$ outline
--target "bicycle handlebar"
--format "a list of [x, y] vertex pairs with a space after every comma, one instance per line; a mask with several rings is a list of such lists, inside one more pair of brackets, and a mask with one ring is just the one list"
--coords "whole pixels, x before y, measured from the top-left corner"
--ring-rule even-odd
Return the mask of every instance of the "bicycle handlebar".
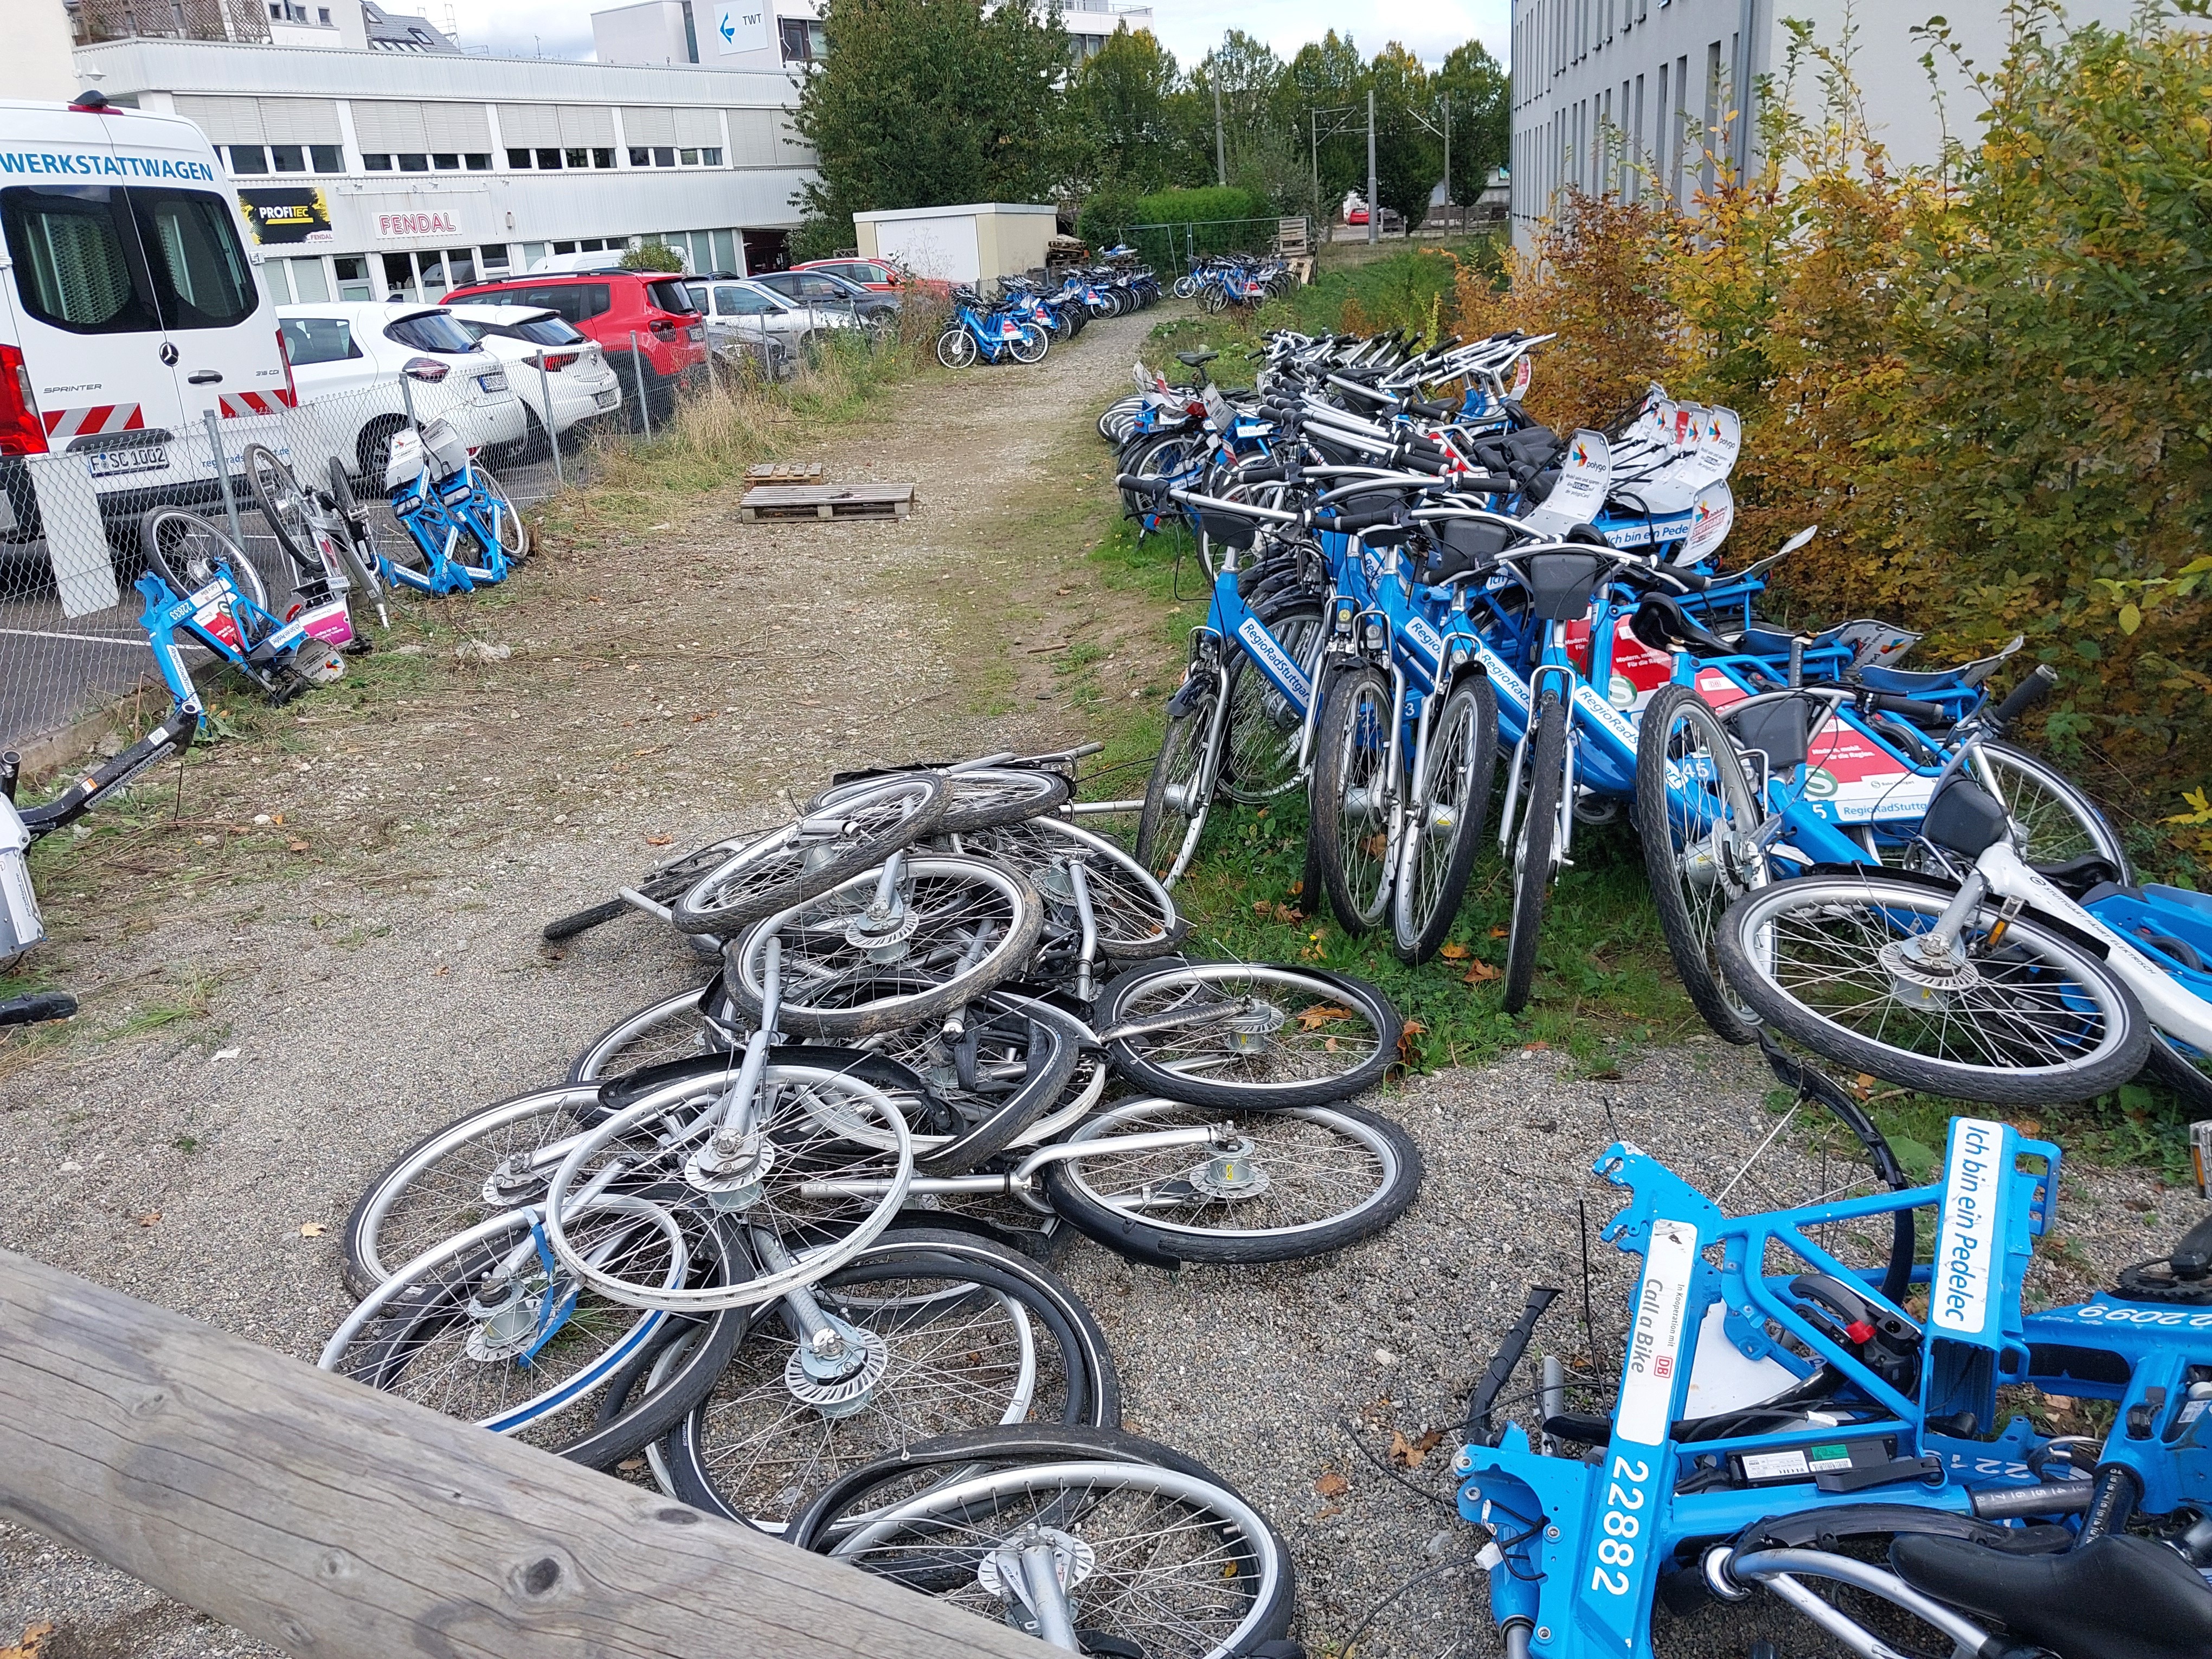
[[2055, 687], [2058, 677], [2056, 670], [2047, 664], [2039, 664], [2027, 678], [2016, 686], [1988, 717], [1987, 723], [1999, 732], [2002, 732]]

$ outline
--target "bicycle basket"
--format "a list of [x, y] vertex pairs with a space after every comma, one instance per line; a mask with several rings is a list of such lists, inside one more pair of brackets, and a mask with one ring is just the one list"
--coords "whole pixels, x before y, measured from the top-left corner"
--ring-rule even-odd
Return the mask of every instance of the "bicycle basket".
[[470, 456], [467, 444], [459, 434], [443, 418], [434, 419], [422, 427], [421, 436], [426, 462], [434, 482], [441, 483], [465, 470]]

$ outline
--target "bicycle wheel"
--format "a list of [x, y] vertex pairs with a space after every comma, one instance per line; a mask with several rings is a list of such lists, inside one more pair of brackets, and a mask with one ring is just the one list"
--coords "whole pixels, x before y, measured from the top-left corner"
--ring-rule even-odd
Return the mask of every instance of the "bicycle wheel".
[[1450, 692], [1429, 736], [1422, 780], [1413, 794], [1419, 809], [1409, 816], [1404, 851], [1394, 890], [1394, 948], [1401, 959], [1412, 964], [1427, 961], [1442, 947], [1457, 918], [1485, 822], [1497, 755], [1498, 712], [1494, 690], [1486, 677], [1466, 678]]
[[761, 922], [728, 947], [723, 972], [732, 1005], [747, 1021], [761, 1018], [766, 950], [770, 939], [780, 939], [782, 1000], [777, 1018], [779, 1030], [816, 1036], [867, 1036], [945, 1016], [1025, 967], [1042, 931], [1042, 905], [1036, 890], [1022, 878], [981, 860], [948, 856], [908, 857], [888, 896], [883, 892], [884, 872], [866, 872]]
[[[1264, 803], [1296, 787], [1301, 781], [1298, 756], [1304, 715], [1259, 669], [1243, 650], [1234, 653], [1226, 667], [1229, 702], [1220, 789], [1231, 799], [1247, 804]], [[1258, 618], [1290, 660], [1305, 670], [1316, 663], [1316, 645], [1322, 630], [1322, 607], [1317, 599], [1300, 595], [1266, 606]]]
[[1010, 354], [1018, 363], [1027, 365], [1042, 361], [1049, 349], [1050, 337], [1048, 331], [1034, 324], [1023, 324], [1018, 337], [1009, 345]]
[[1555, 696], [1545, 696], [1528, 744], [1528, 780], [1513, 854], [1513, 904], [1501, 1006], [1508, 1013], [1520, 1012], [1529, 1000], [1536, 966], [1538, 941], [1556, 855], [1567, 752], [1567, 713]]
[[1759, 1016], [1818, 1054], [1907, 1089], [2000, 1104], [2045, 1104], [2081, 1100], [2117, 1087], [2142, 1066], [2151, 1030], [2125, 987], [2100, 960], [2027, 915], [2007, 918], [1994, 902], [1977, 907], [1959, 935], [1965, 954], [1954, 968], [1923, 967], [1908, 946], [1943, 914], [1953, 896], [1941, 888], [1871, 873], [1802, 877], [1747, 894], [1723, 915], [1717, 935], [1718, 962], [1729, 984]]
[[2145, 1075], [2176, 1093], [2193, 1111], [2212, 1111], [2212, 1055], [2154, 1027], [2150, 1048], [2146, 1059]]
[[[1205, 455], [1205, 441], [1200, 434], [1171, 431], [1144, 441], [1119, 470], [1133, 477], [1152, 480], [1175, 480], [1192, 472]], [[1156, 507], [1139, 489], [1131, 485], [1121, 491], [1126, 515], [1140, 520], [1155, 514], [1173, 519], [1182, 509], [1170, 502]]]
[[858, 872], [875, 868], [896, 850], [933, 832], [946, 808], [945, 780], [935, 773], [909, 772], [880, 780], [830, 813], [804, 819], [745, 843], [696, 880], [672, 906], [672, 920], [680, 933], [730, 938], [769, 915], [826, 892]]
[[289, 466], [264, 445], [251, 442], [244, 447], [240, 461], [255, 506], [258, 508], [279, 550], [303, 578], [319, 579], [325, 575], [313, 532], [311, 505]]
[[[735, 853], [752, 844], [760, 836], [740, 836], [715, 842], [656, 867], [635, 884], [638, 894], [663, 905], [671, 904], [701, 879], [718, 868]], [[546, 923], [540, 935], [545, 941], [556, 944], [632, 911], [635, 907], [619, 896]]]
[[746, 1030], [724, 1002], [719, 975], [702, 987], [684, 990], [648, 1004], [615, 1022], [581, 1051], [569, 1067], [570, 1084], [596, 1083], [603, 1079], [624, 1076], [649, 1066], [732, 1051], [741, 1047]]
[[2131, 885], [2136, 878], [2118, 832], [2087, 794], [2051, 764], [2027, 750], [2001, 741], [1987, 740], [1980, 747], [1983, 778], [2027, 835], [2021, 855], [2033, 865], [2057, 865], [2087, 854], [2101, 858], [2115, 869], [2119, 884]]
[[1005, 1003], [988, 997], [967, 1011], [967, 1019], [956, 1033], [939, 1018], [860, 1041], [864, 1048], [906, 1067], [951, 1120], [939, 1133], [934, 1125], [915, 1124], [916, 1169], [933, 1176], [966, 1173], [1012, 1145], [1036, 1118], [1060, 1101], [1079, 1061], [1082, 1033], [1072, 1022], [1038, 1005]]
[[148, 514], [141, 521], [141, 541], [149, 568], [180, 598], [191, 596], [222, 574], [227, 574], [241, 597], [266, 614], [270, 611], [269, 596], [260, 574], [245, 553], [218, 526], [201, 516], [179, 508], [164, 507]]
[[1029, 1593], [1045, 1601], [1062, 1646], [1095, 1654], [1144, 1655], [1146, 1659], [1224, 1659], [1253, 1653], [1286, 1632], [1295, 1607], [1289, 1550], [1261, 1516], [1227, 1486], [1145, 1462], [1091, 1462], [1030, 1464], [953, 1480], [866, 1517], [824, 1552], [862, 1570], [1036, 1635], [1040, 1618], [1014, 1581], [1031, 1543], [1050, 1552], [1042, 1584]]
[[677, 1427], [668, 1444], [670, 1475], [685, 1502], [769, 1532], [780, 1532], [816, 1492], [836, 1478], [897, 1452], [914, 1439], [1033, 1419], [1091, 1427], [1119, 1422], [1119, 1388], [1105, 1340], [1087, 1308], [1058, 1275], [1018, 1251], [962, 1231], [900, 1227], [814, 1285], [810, 1293], [842, 1343], [834, 1362], [818, 1358], [787, 1301], [761, 1311], [712, 1389]]
[[1080, 866], [1099, 952], [1113, 962], [1136, 962], [1170, 952], [1182, 941], [1189, 929], [1166, 890], [1139, 860], [1111, 842], [1060, 817], [1043, 817], [963, 837], [963, 850], [1001, 864], [1026, 878], [1045, 902], [1049, 925], [1080, 934], [1072, 868]]
[[1042, 1175], [1054, 1208], [1070, 1224], [1109, 1249], [1153, 1265], [1281, 1262], [1323, 1254], [1379, 1232], [1413, 1203], [1422, 1177], [1421, 1155], [1404, 1131], [1385, 1117], [1346, 1104], [1247, 1114], [1236, 1120], [1231, 1146], [1116, 1151], [1113, 1138], [1208, 1123], [1216, 1110], [1166, 1100], [1119, 1101], [1076, 1129], [1070, 1144], [1099, 1143], [1097, 1152], [1047, 1165]]
[[1311, 832], [1317, 844], [1327, 897], [1340, 927], [1357, 938], [1382, 921], [1391, 897], [1392, 827], [1396, 811], [1389, 781], [1397, 731], [1396, 710], [1390, 680], [1377, 666], [1364, 661], [1335, 675], [1324, 701], [1316, 736]]
[[527, 559], [532, 547], [528, 527], [494, 475], [480, 466], [473, 469], [481, 501], [472, 504], [472, 517], [481, 520], [481, 528], [491, 536], [502, 556], [511, 564], [518, 564]]
[[[323, 1348], [319, 1367], [597, 1468], [606, 1468], [664, 1431], [710, 1386], [744, 1328], [742, 1313], [714, 1315], [698, 1336], [683, 1379], [610, 1421], [600, 1421], [598, 1398], [629, 1361], [654, 1340], [669, 1316], [614, 1305], [546, 1258], [533, 1211], [497, 1215], [419, 1255], [373, 1290]], [[606, 1194], [569, 1217], [574, 1246], [605, 1269], [676, 1287], [718, 1282], [748, 1270], [720, 1229], [643, 1195]]]
[[[946, 807], [931, 833], [935, 836], [962, 835], [1026, 820], [1058, 809], [1073, 791], [1066, 775], [1037, 768], [979, 768], [945, 774]], [[838, 784], [811, 799], [803, 809], [808, 815], [833, 812], [845, 801], [862, 798], [881, 776], [865, 776]]]
[[1644, 712], [1639, 730], [1634, 813], [1653, 898], [1674, 964], [1693, 1004], [1715, 1032], [1730, 1043], [1751, 1043], [1759, 1033], [1759, 1018], [1731, 993], [1718, 969], [1714, 938], [1719, 918], [1737, 898], [1770, 880], [1765, 854], [1750, 838], [1765, 817], [1731, 737], [1711, 708], [1691, 687], [1671, 685], [1656, 693]]
[[1228, 962], [1156, 964], [1131, 970], [1104, 989], [1096, 1012], [1096, 1027], [1104, 1036], [1122, 1026], [1152, 1027], [1109, 1037], [1106, 1048], [1114, 1066], [1135, 1089], [1169, 1098], [1234, 1110], [1323, 1105], [1346, 1099], [1381, 1081], [1396, 1055], [1402, 1027], [1399, 1015], [1378, 990], [1361, 981], [1316, 969]]
[[1182, 713], [1170, 713], [1160, 750], [1147, 778], [1134, 850], [1137, 860], [1166, 888], [1171, 888], [1188, 867], [1205, 822], [1211, 793], [1206, 782], [1212, 769], [1209, 755], [1218, 689], [1210, 684], [1187, 702]]
[[941, 364], [950, 369], [964, 368], [972, 365], [977, 355], [975, 341], [964, 327], [956, 327], [946, 331], [937, 339], [935, 355]]

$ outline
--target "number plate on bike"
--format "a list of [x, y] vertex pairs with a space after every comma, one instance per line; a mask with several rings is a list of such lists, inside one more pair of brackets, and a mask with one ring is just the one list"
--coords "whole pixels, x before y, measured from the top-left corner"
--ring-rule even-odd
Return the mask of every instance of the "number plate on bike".
[[91, 474], [97, 478], [166, 469], [169, 464], [166, 446], [153, 445], [88, 452], [87, 457]]

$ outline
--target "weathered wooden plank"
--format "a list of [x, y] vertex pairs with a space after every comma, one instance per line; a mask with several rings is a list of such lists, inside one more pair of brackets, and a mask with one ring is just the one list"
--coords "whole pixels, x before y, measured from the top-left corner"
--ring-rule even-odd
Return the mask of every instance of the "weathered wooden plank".
[[827, 519], [907, 517], [915, 492], [913, 484], [858, 484], [848, 486], [794, 486], [764, 484], [749, 489], [740, 500], [740, 520], [751, 521], [760, 518], [807, 518]]
[[472, 1659], [1037, 1659], [1038, 1645], [1018, 1633], [517, 1443], [353, 1383], [14, 1253], [0, 1251], [0, 1514], [124, 1570], [166, 1593], [304, 1659], [385, 1659], [412, 1652]]
[[751, 483], [820, 483], [823, 475], [823, 463], [816, 462], [768, 462], [754, 464], [747, 468], [745, 477]]

